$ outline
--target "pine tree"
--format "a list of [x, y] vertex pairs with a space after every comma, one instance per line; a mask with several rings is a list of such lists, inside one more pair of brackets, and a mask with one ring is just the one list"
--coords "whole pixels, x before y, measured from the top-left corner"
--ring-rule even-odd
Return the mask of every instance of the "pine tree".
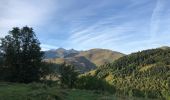
[[35, 34], [32, 28], [30, 28], [26, 26], [26, 27], [21, 28], [21, 29], [17, 27], [10, 31], [8, 35], [1, 39], [1, 46], [0, 50], [2, 51], [4, 60], [4, 65], [9, 71], [9, 73], [7, 73], [9, 77], [8, 78], [9, 81], [18, 82], [22, 82], [26, 83], [34, 81], [37, 81], [40, 77], [41, 66], [41, 62], [43, 55], [42, 51], [41, 53], [40, 43]]

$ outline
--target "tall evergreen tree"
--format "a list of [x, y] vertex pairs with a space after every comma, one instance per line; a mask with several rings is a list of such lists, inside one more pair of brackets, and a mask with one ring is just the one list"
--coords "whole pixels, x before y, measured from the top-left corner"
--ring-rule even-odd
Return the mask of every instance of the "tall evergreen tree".
[[21, 29], [17, 27], [16, 28], [12, 28], [14, 29], [8, 33], [8, 35], [1, 39], [1, 43], [0, 50], [3, 54], [4, 62], [4, 67], [8, 69], [9, 71], [8, 75], [8, 79], [9, 81], [18, 82], [23, 82], [27, 83], [29, 82], [36, 81], [40, 78], [41, 74], [41, 62], [43, 55], [42, 51], [41, 53], [40, 43], [35, 34], [32, 28], [30, 28], [26, 26], [26, 27], [21, 28]]

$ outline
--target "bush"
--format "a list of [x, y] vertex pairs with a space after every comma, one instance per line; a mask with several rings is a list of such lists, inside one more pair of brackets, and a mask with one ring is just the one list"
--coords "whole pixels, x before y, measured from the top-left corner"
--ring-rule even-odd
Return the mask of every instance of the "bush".
[[147, 91], [146, 94], [148, 98], [156, 99], [157, 98], [163, 98], [163, 97], [160, 91], [156, 90], [151, 90], [153, 91]]
[[131, 90], [132, 92], [132, 96], [139, 97], [145, 97], [145, 93], [142, 91], [137, 89], [133, 89]]
[[109, 84], [105, 81], [92, 76], [83, 76], [79, 77], [76, 83], [77, 83], [76, 86], [76, 88], [82, 89], [93, 90], [102, 91], [106, 91], [111, 93], [115, 93], [115, 88]]
[[77, 81], [78, 72], [75, 71], [74, 66], [70, 65], [68, 65], [65, 63], [61, 64], [59, 67], [59, 71], [60, 77], [59, 77], [61, 82], [61, 86], [64, 87], [73, 88], [75, 85], [76, 79]]

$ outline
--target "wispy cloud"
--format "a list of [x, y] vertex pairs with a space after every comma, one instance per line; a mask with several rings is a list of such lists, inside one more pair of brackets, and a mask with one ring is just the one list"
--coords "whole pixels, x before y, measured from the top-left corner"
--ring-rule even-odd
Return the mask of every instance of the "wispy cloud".
[[1, 0], [0, 3], [0, 13], [1, 11], [0, 20], [0, 28], [1, 32], [0, 37], [4, 36], [5, 33], [7, 33], [7, 31], [13, 27], [19, 27], [27, 25], [33, 27], [38, 27], [43, 24], [48, 20], [49, 16], [54, 10], [54, 8], [56, 5], [54, 6], [55, 1], [53, 0], [41, 1], [43, 0]]
[[81, 50], [95, 48], [105, 48], [119, 51], [124, 53], [128, 53], [157, 46], [170, 44], [169, 40], [170, 36], [169, 32], [170, 30], [170, 19], [169, 0], [100, 0], [82, 0], [78, 2], [77, 0], [28, 0], [30, 1], [22, 0], [1, 0], [0, 3], [0, 33], [0, 37], [4, 36], [4, 32], [5, 33], [14, 26], [19, 26], [28, 25], [34, 28], [42, 44], [41, 46], [43, 50], [54, 49], [58, 47], [68, 48], [73, 48]]
[[150, 31], [151, 43], [155, 44], [153, 45], [170, 45], [170, 43], [168, 44], [166, 42], [170, 37], [169, 30], [170, 32], [170, 12], [168, 10], [169, 8], [168, 7], [170, 3], [168, 0], [157, 0], [157, 1], [153, 10], [152, 17], [151, 15]]
[[[80, 49], [85, 48], [83, 49], [97, 48], [95, 47], [102, 48], [107, 48], [111, 49], [120, 48], [122, 44], [122, 43], [127, 44], [124, 42], [133, 42], [129, 40], [133, 38], [138, 38], [136, 37], [139, 31], [144, 32], [143, 30], [143, 26], [140, 26], [140, 23], [141, 25], [143, 20], [141, 20], [131, 19], [127, 20], [127, 17], [129, 17], [132, 15], [124, 11], [120, 11], [120, 12], [115, 14], [114, 12], [109, 14], [108, 16], [100, 18], [100, 20], [94, 23], [92, 23], [89, 25], [84, 26], [84, 24], [80, 22], [78, 28], [74, 27], [70, 34], [71, 34], [70, 38], [67, 40], [71, 42], [69, 44], [75, 48]], [[125, 9], [133, 9], [135, 8], [130, 8], [128, 4], [127, 8]], [[142, 34], [145, 36], [146, 32]], [[131, 4], [129, 4], [134, 6], [134, 3]], [[139, 15], [135, 15], [133, 16], [137, 16]], [[141, 13], [143, 13], [142, 11]], [[127, 41], [128, 40], [130, 41]]]
[[163, 9], [163, 5], [162, 0], [157, 0], [157, 2], [153, 10], [152, 16], [151, 17], [150, 30], [151, 39], [154, 40], [154, 39], [158, 33], [160, 23], [161, 19], [160, 16], [161, 18], [161, 12]]
[[[74, 45], [78, 44], [82, 46], [88, 46], [92, 48], [92, 45], [97, 47], [98, 46], [102, 47], [104, 48], [107, 44], [111, 45], [117, 41], [123, 39], [123, 38], [125, 39], [131, 36], [133, 36], [133, 35], [129, 33], [134, 31], [133, 25], [132, 27], [130, 24], [130, 23], [126, 25], [127, 24], [123, 25], [109, 25], [107, 24], [106, 26], [106, 22], [105, 20], [103, 24], [101, 24], [102, 22], [99, 23], [91, 26], [86, 29], [84, 29], [75, 33], [72, 34], [70, 38], [70, 40]], [[87, 44], [92, 44], [90, 45]], [[109, 24], [109, 21], [108, 22]]]

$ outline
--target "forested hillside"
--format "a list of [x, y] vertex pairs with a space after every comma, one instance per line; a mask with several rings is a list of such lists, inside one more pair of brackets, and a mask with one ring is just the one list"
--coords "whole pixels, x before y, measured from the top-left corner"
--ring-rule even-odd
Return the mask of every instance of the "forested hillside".
[[146, 50], [128, 55], [120, 58], [112, 63], [109, 63], [99, 67], [98, 69], [90, 73], [87, 73], [102, 79], [104, 79], [111, 84], [116, 87], [117, 92], [119, 92], [125, 95], [134, 96], [146, 97], [153, 98], [165, 98], [169, 95], [170, 89], [170, 48], [166, 47], [167, 48], [162, 48]]

